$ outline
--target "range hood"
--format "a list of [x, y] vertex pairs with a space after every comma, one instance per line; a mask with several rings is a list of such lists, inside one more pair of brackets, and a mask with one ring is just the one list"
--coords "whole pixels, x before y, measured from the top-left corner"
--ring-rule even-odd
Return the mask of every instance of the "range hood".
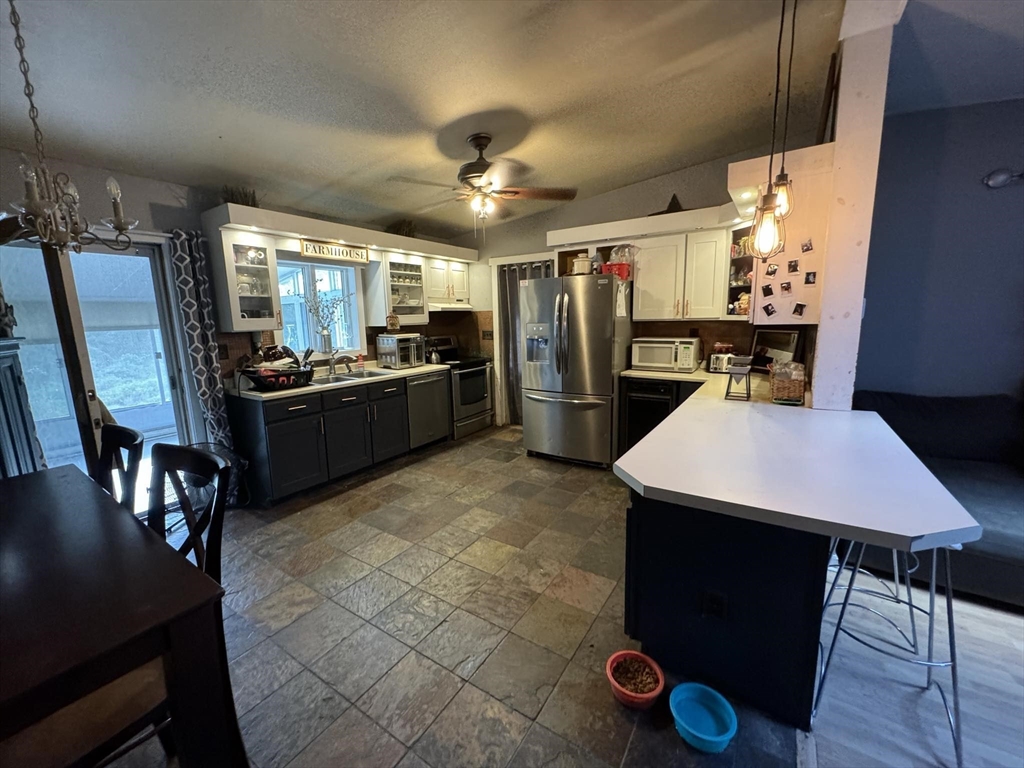
[[428, 302], [428, 312], [455, 311], [472, 311], [474, 307], [467, 301], [457, 301], [453, 302]]

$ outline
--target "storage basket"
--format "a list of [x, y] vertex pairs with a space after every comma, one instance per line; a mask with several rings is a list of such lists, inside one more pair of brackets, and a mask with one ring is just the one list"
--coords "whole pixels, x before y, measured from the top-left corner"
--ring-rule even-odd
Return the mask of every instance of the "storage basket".
[[779, 404], [802, 405], [804, 401], [805, 379], [781, 379], [776, 376], [773, 366], [769, 365], [769, 372], [771, 399], [773, 403]]

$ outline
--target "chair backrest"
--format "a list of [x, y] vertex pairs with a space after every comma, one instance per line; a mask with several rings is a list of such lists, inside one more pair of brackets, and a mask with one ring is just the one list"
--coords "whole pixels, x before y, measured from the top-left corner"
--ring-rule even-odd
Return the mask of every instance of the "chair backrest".
[[185, 556], [193, 552], [197, 566], [218, 583], [221, 578], [221, 543], [224, 513], [230, 473], [230, 463], [221, 457], [209, 452], [189, 447], [157, 443], [152, 448], [152, 474], [148, 523], [150, 528], [166, 538], [167, 488], [171, 489], [173, 510], [182, 514], [187, 530], [187, 536], [177, 550]]
[[121, 496], [118, 502], [133, 514], [138, 473], [143, 452], [144, 435], [137, 430], [115, 424], [103, 424], [101, 431], [101, 439], [100, 454], [93, 479], [111, 495], [115, 495], [114, 482], [114, 474], [117, 473]]

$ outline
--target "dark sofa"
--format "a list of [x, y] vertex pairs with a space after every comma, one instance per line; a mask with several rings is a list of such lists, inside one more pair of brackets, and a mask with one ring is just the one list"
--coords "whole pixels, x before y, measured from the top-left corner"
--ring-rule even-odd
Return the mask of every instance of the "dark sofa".
[[[1024, 402], [1007, 395], [972, 397], [933, 397], [873, 391], [859, 391], [854, 394], [853, 409], [876, 411], [955, 497], [984, 528], [983, 537], [952, 556], [954, 590], [1024, 607]], [[870, 569], [892, 573], [891, 552], [870, 547], [863, 560]], [[913, 579], [927, 580], [930, 570], [930, 557], [926, 555]]]

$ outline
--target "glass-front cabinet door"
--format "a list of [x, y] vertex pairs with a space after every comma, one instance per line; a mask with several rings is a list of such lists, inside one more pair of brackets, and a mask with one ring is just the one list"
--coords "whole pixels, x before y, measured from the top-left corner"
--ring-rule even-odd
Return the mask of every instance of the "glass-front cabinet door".
[[422, 257], [388, 253], [385, 257], [387, 266], [386, 275], [390, 308], [399, 318], [402, 325], [416, 325], [428, 323], [428, 314], [425, 290], [425, 261]]
[[217, 291], [217, 309], [220, 329], [226, 331], [247, 331], [281, 330], [282, 316], [277, 284], [278, 280], [275, 239], [255, 233], [222, 228], [218, 242], [210, 241], [214, 280]]

